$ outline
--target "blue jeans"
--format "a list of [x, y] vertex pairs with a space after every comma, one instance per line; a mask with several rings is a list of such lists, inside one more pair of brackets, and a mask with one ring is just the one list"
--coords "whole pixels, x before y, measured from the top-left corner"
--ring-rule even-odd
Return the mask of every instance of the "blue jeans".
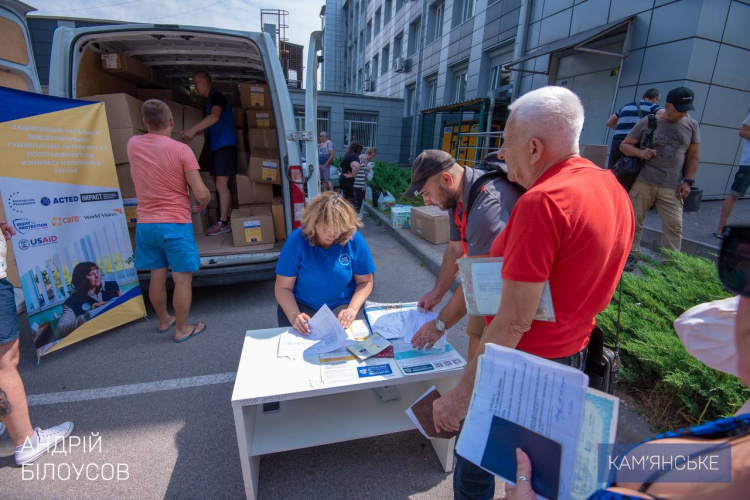
[[[455, 460], [455, 465], [453, 478], [454, 500], [490, 500], [494, 498], [495, 486], [495, 476], [462, 457], [458, 454], [454, 452]], [[550, 360], [569, 366], [583, 370], [587, 353], [587, 347], [581, 351], [565, 358], [551, 359]]]

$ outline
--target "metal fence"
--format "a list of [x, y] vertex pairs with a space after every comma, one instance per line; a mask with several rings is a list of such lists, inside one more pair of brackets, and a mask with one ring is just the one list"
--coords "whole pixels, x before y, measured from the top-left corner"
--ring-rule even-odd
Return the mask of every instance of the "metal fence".
[[499, 131], [473, 133], [473, 132], [461, 133], [457, 141], [456, 155], [455, 158], [457, 162], [463, 165], [473, 167], [484, 159], [489, 154], [499, 150], [502, 145], [502, 139], [503, 133]]

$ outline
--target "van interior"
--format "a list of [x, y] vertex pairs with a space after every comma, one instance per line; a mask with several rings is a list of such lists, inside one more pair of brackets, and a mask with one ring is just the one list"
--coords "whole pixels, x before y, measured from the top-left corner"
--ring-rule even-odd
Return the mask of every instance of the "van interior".
[[[77, 39], [73, 49], [81, 58], [73, 58], [71, 97], [105, 101], [119, 179], [127, 213], [129, 197], [136, 198], [124, 149], [131, 135], [146, 133], [137, 122], [142, 101], [153, 98], [165, 100], [172, 110], [175, 124], [173, 138], [180, 140], [180, 132], [203, 119], [204, 100], [192, 90], [192, 74], [203, 69], [212, 76], [214, 87], [225, 95], [232, 106], [238, 141], [238, 173], [236, 182], [232, 183], [232, 233], [209, 237], [205, 235], [206, 228], [215, 223], [219, 215], [215, 186], [210, 172], [210, 155], [201, 135], [190, 143], [201, 166], [201, 175], [213, 196], [206, 213], [193, 215], [195, 234], [203, 264], [219, 264], [210, 257], [253, 253], [252, 261], [275, 260], [286, 236], [285, 212], [282, 194], [282, 168], [279, 160], [284, 157], [284, 143], [279, 144], [275, 128], [275, 110], [267, 84], [266, 73], [258, 46], [248, 38], [223, 34], [183, 30], [160, 30], [128, 26], [120, 30], [86, 34]], [[276, 161], [276, 178], [264, 177]], [[114, 94], [126, 94], [118, 100], [109, 99]], [[134, 229], [135, 221], [129, 214], [129, 226]], [[255, 222], [249, 226], [241, 217]], [[131, 121], [121, 119], [129, 113]]]

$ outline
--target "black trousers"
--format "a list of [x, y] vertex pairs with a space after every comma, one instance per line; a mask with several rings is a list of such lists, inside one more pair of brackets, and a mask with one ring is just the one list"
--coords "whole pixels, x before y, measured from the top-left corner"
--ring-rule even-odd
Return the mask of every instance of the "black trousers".
[[608, 169], [609, 167], [610, 171], [617, 161], [623, 156], [619, 149], [624, 137], [614, 137], [611, 144], [610, 153], [608, 164]]

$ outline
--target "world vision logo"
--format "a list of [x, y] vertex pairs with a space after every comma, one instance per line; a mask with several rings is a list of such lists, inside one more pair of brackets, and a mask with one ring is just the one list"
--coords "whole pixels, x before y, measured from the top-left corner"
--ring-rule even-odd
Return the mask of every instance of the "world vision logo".
[[71, 217], [53, 217], [51, 221], [52, 226], [58, 227], [64, 224], [76, 223], [80, 221], [79, 216], [73, 216]]

